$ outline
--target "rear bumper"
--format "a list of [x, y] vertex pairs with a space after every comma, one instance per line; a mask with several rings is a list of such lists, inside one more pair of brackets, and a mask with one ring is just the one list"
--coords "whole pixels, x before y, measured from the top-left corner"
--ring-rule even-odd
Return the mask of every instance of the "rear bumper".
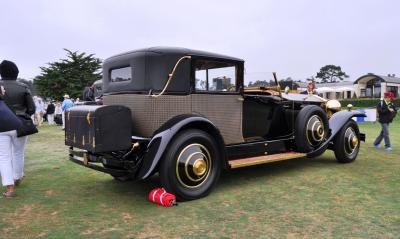
[[89, 154], [88, 152], [84, 151], [77, 151], [70, 147], [69, 152], [69, 159], [73, 162], [82, 166], [89, 168], [116, 176], [124, 176], [128, 174], [129, 174], [129, 170], [121, 169], [107, 168], [99, 164], [101, 164], [102, 163], [97, 160], [92, 160], [96, 158], [96, 157]]

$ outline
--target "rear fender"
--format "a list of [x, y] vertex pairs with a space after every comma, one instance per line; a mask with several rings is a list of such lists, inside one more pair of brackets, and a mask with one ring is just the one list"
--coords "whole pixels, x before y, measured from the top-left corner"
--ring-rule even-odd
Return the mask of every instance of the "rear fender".
[[336, 135], [347, 122], [353, 117], [366, 117], [365, 113], [359, 112], [361, 111], [351, 110], [342, 110], [332, 115], [332, 116], [329, 120], [329, 124], [330, 132], [329, 137], [320, 147], [313, 151], [307, 154], [307, 157], [314, 157], [321, 154], [324, 151], [328, 148], [329, 144], [334, 138]]
[[169, 144], [176, 134], [182, 130], [188, 128], [196, 128], [201, 129], [213, 136], [217, 142], [221, 157], [227, 165], [226, 154], [223, 139], [218, 129], [211, 121], [204, 117], [197, 115], [193, 115], [187, 114], [174, 117], [161, 126], [155, 133], [147, 147], [146, 154], [144, 155], [143, 164], [138, 173], [137, 179], [145, 179], [153, 174], [153, 173], [160, 161]]

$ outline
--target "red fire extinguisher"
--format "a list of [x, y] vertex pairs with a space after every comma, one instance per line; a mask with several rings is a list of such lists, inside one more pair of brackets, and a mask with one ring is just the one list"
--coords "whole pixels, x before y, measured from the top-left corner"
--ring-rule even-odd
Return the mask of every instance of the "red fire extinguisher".
[[162, 206], [167, 207], [177, 206], [179, 204], [177, 204], [175, 195], [169, 193], [163, 188], [155, 188], [157, 189], [153, 189], [149, 194], [149, 200], [152, 202]]

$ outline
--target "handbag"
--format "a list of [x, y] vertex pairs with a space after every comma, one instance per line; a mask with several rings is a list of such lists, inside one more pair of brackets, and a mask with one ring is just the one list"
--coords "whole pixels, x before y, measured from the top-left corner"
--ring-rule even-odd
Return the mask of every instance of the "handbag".
[[20, 120], [21, 120], [22, 124], [22, 126], [17, 129], [17, 137], [21, 137], [38, 133], [38, 129], [37, 128], [34, 124], [31, 118], [27, 115], [17, 115]]
[[7, 105], [4, 101], [0, 99], [0, 125], [1, 131], [5, 132], [8, 131], [15, 130], [21, 127], [22, 123], [20, 120], [14, 113]]

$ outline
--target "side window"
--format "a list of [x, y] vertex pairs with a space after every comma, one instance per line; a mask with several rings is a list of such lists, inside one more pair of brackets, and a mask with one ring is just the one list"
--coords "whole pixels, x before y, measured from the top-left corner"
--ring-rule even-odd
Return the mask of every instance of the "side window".
[[111, 70], [110, 75], [110, 81], [113, 82], [118, 82], [131, 81], [132, 79], [132, 69], [130, 66], [126, 66], [128, 67], [116, 68]]
[[195, 64], [195, 87], [196, 91], [221, 92], [236, 92], [236, 78], [237, 66], [232, 63], [221, 62], [208, 60], [198, 60]]

